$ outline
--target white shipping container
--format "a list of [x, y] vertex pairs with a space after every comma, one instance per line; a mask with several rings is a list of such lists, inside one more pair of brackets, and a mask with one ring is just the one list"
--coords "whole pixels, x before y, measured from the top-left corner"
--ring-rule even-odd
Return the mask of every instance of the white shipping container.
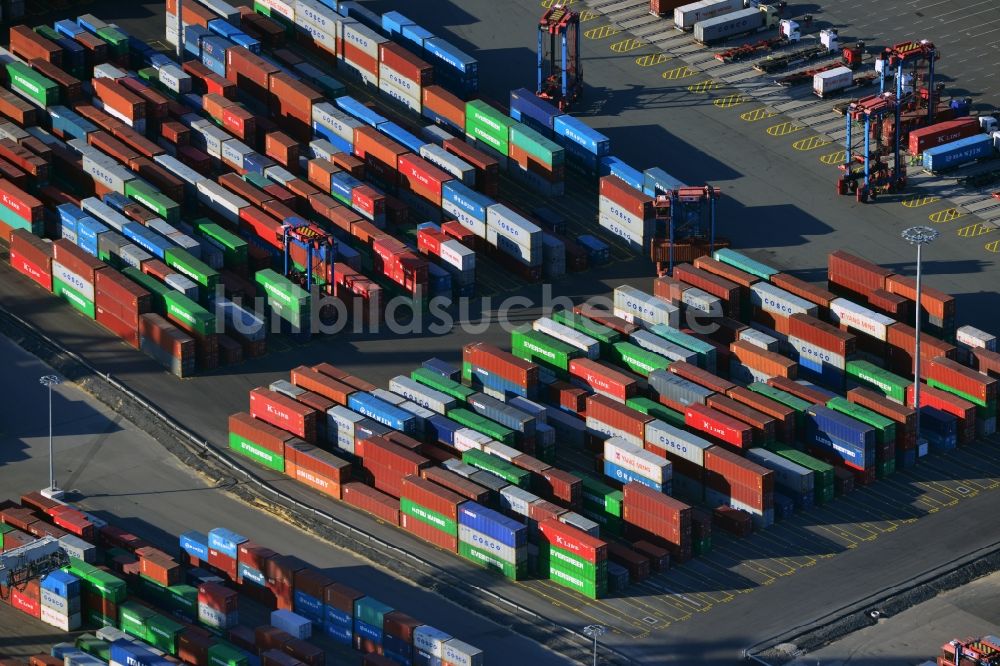
[[887, 328], [896, 322], [891, 318], [876, 312], [843, 298], [838, 298], [830, 303], [830, 312], [832, 323], [839, 325], [844, 325], [872, 336], [885, 342], [887, 334]]
[[605, 441], [603, 450], [604, 460], [612, 463], [661, 485], [670, 480], [672, 473], [671, 463], [664, 458], [619, 438], [612, 438]]
[[226, 1], [222, 0], [199, 0], [203, 5], [219, 16], [223, 17], [228, 23], [236, 27], [240, 27], [240, 14], [238, 10]]
[[789, 345], [800, 355], [807, 365], [820, 363], [842, 370], [846, 369], [846, 361], [845, 357], [820, 347], [814, 344], [790, 335], [787, 340]]
[[420, 147], [419, 155], [428, 161], [460, 180], [465, 184], [471, 186], [475, 184], [475, 168], [460, 158], [448, 152], [440, 146], [432, 143]]
[[170, 172], [190, 185], [194, 186], [198, 183], [204, 180], [211, 180], [184, 164], [174, 157], [164, 154], [155, 156], [154, 161], [170, 171]]
[[555, 321], [548, 317], [542, 317], [532, 322], [532, 329], [543, 333], [579, 349], [583, 350], [588, 358], [597, 360], [600, 356], [600, 346], [598, 341], [576, 330]]
[[379, 44], [390, 41], [384, 37], [358, 22], [348, 23], [343, 25], [343, 38], [345, 42], [350, 43], [357, 47], [363, 52], [378, 61], [378, 50]]
[[700, 466], [704, 466], [704, 452], [714, 445], [706, 440], [685, 430], [673, 426], [661, 420], [655, 420], [647, 423], [645, 429], [645, 440], [651, 444], [666, 451]]
[[500, 491], [500, 500], [501, 508], [508, 510], [519, 515], [527, 517], [529, 513], [529, 508], [531, 504], [539, 500], [539, 497], [523, 489], [513, 485], [509, 485]]
[[[523, 548], [515, 548], [504, 544], [484, 534], [465, 525], [459, 524], [458, 529], [458, 538], [460, 542], [467, 543], [487, 552], [499, 559], [512, 564], [517, 564], [527, 559], [527, 550]], [[417, 640], [416, 633], [414, 633], [414, 645], [416, 648]], [[448, 635], [441, 632], [443, 637]], [[444, 641], [438, 641], [440, 645]], [[448, 637], [443, 640], [451, 639]]]
[[0, 123], [0, 138], [8, 139], [16, 143], [31, 136], [27, 131], [10, 122]]
[[164, 36], [167, 43], [176, 48], [177, 44], [179, 25], [178, 17], [175, 13], [165, 12], [165, 32]]
[[470, 215], [467, 211], [448, 199], [443, 197], [442, 202], [442, 209], [453, 217], [463, 226], [468, 229], [477, 236], [485, 239], [487, 236], [487, 228], [485, 220], [480, 220]]
[[123, 226], [131, 221], [99, 199], [93, 197], [89, 197], [81, 201], [81, 209], [89, 213], [115, 230], [121, 233]]
[[577, 528], [590, 535], [596, 537], [600, 537], [600, 526], [595, 522], [575, 512], [569, 511], [560, 515], [557, 519], [561, 522]]
[[630, 336], [630, 341], [642, 348], [665, 357], [673, 361], [682, 361], [697, 365], [698, 354], [646, 330], [638, 330]]
[[[435, 658], [440, 659], [443, 653], [443, 646], [446, 641], [451, 640], [451, 636], [445, 632], [428, 625], [422, 625], [413, 630], [413, 644], [415, 648]], [[462, 525], [459, 525], [459, 540], [468, 543], [473, 543], [468, 538], [463, 539], [462, 532]], [[474, 531], [467, 528], [468, 531]]]
[[585, 422], [587, 430], [593, 435], [598, 437], [605, 436], [614, 438], [615, 437], [620, 438], [636, 446], [642, 446], [642, 439], [622, 430], [591, 417], [587, 417]]
[[751, 293], [751, 304], [763, 310], [786, 317], [796, 313], [806, 314], [814, 317], [818, 317], [818, 306], [773, 285], [767, 282], [757, 282], [750, 287]]
[[773, 352], [779, 352], [779, 347], [780, 341], [776, 338], [752, 328], [748, 328], [740, 332], [739, 339], [762, 349]]
[[390, 380], [389, 389], [393, 392], [426, 408], [441, 414], [445, 414], [447, 410], [454, 408], [457, 403], [455, 398], [446, 394], [423, 385], [404, 375], [399, 375]]
[[710, 294], [699, 288], [691, 287], [684, 290], [682, 294], [682, 303], [692, 309], [700, 311], [705, 313], [719, 316], [723, 316], [723, 308], [721, 299]]
[[96, 181], [113, 191], [120, 194], [124, 194], [125, 184], [130, 181], [135, 179], [135, 175], [130, 171], [121, 166], [104, 164], [99, 161], [92, 158], [88, 155], [84, 155], [82, 162], [84, 171]]
[[649, 230], [654, 226], [655, 222], [653, 217], [645, 218], [633, 214], [629, 211], [605, 196], [600, 196], [598, 201], [599, 205], [599, 214], [603, 214], [615, 219], [622, 225], [631, 230], [637, 233], [641, 232], [645, 234]]
[[700, 1], [684, 5], [674, 9], [674, 24], [677, 29], [688, 31], [692, 30], [696, 22], [722, 15], [744, 7], [742, 0], [702, 0]]
[[469, 449], [483, 450], [484, 445], [494, 442], [489, 436], [469, 428], [461, 428], [455, 432], [453, 442], [455, 448], [460, 451], [471, 450]]
[[57, 261], [53, 260], [52, 265], [52, 277], [58, 279], [78, 292], [90, 301], [94, 301], [94, 287], [93, 283], [76, 273], [71, 271], [62, 264]]
[[621, 224], [617, 218], [604, 214], [599, 214], [599, 225], [614, 235], [626, 241], [634, 251], [640, 252], [645, 251], [646, 246], [646, 242], [650, 235], [637, 233], [628, 229]]
[[847, 67], [842, 66], [814, 74], [813, 79], [813, 90], [816, 95], [823, 97], [848, 87], [853, 83], [853, 70]]
[[957, 328], [956, 337], [958, 344], [966, 347], [984, 349], [990, 351], [996, 351], [996, 342], [997, 338], [993, 335], [969, 325]]
[[518, 244], [531, 249], [541, 249], [542, 231], [537, 225], [502, 204], [495, 204], [487, 207], [487, 227], [493, 229], [500, 235], [508, 238]]
[[775, 483], [783, 485], [795, 493], [802, 494], [811, 492], [814, 488], [814, 475], [813, 471], [766, 449], [760, 448], [751, 448], [743, 452], [746, 458], [775, 472]]
[[317, 139], [310, 142], [309, 147], [310, 151], [309, 152], [313, 158], [331, 161], [334, 154], [342, 152], [325, 139]]
[[42, 606], [40, 619], [44, 623], [66, 632], [78, 630], [82, 626], [81, 615], [79, 612], [70, 615], [65, 615], [50, 607]]
[[407, 77], [387, 65], [384, 62], [379, 64], [379, 75], [380, 83], [384, 81], [388, 83], [395, 88], [402, 94], [416, 101], [418, 108], [421, 103], [422, 91], [420, 82]]
[[421, 113], [422, 107], [421, 101], [419, 97], [415, 98], [402, 89], [392, 83], [390, 79], [384, 77], [380, 72], [378, 80], [379, 90], [391, 97], [415, 113]]
[[244, 161], [247, 156], [253, 154], [254, 150], [250, 147], [237, 139], [229, 139], [222, 144], [221, 153], [221, 158], [223, 162], [233, 168], [240, 170], [244, 169]]
[[457, 240], [449, 240], [441, 242], [439, 256], [446, 263], [454, 267], [460, 271], [470, 271], [475, 269], [475, 252], [463, 245]]
[[328, 102], [323, 102], [312, 106], [312, 121], [317, 124], [327, 129], [340, 138], [353, 144], [354, 136], [354, 129], [363, 125], [361, 121], [355, 119]]
[[628, 285], [621, 285], [614, 290], [613, 303], [615, 308], [631, 313], [635, 318], [649, 325], [661, 324], [674, 325], [679, 318], [679, 308], [666, 301]]
[[337, 52], [337, 43], [335, 33], [331, 30], [329, 31], [308, 23], [304, 22], [298, 25], [299, 30], [309, 35], [312, 39], [314, 44], [322, 48], [335, 56]]
[[198, 200], [227, 219], [235, 224], [239, 222], [239, 211], [243, 208], [250, 205], [247, 201], [233, 194], [220, 185], [211, 180], [207, 180], [197, 183]]
[[210, 155], [210, 156], [221, 159], [223, 143], [234, 138], [229, 133], [213, 124], [209, 121], [205, 120], [192, 124], [192, 144]]
[[327, 32], [334, 37], [336, 36], [336, 25], [338, 16], [337, 12], [330, 8], [315, 0], [295, 0], [294, 7], [296, 25], [308, 24]]
[[360, 63], [348, 57], [344, 57], [343, 61], [348, 67], [347, 73], [353, 74], [366, 84], [376, 87], [378, 87], [378, 75], [377, 68], [373, 71], [369, 71], [366, 64]]
[[523, 263], [529, 266], [537, 266], [541, 264], [543, 256], [543, 252], [541, 247], [530, 248], [520, 244], [506, 236], [502, 235], [499, 231], [488, 226], [486, 230], [487, 233], [486, 238], [487, 242], [496, 247], [503, 252], [516, 258]]
[[93, 78], [98, 78], [120, 79], [128, 76], [127, 72], [113, 65], [107, 63], [103, 63], [93, 67]]
[[355, 425], [362, 421], [365, 417], [341, 405], [337, 405], [327, 410], [327, 438], [330, 443], [353, 454], [355, 450]]
[[270, 10], [270, 12], [279, 14], [293, 22], [295, 18], [295, 10], [293, 2], [286, 2], [283, 0], [256, 0], [256, 2]]
[[483, 445], [483, 451], [498, 457], [510, 463], [515, 458], [523, 453], [512, 447], [496, 441], [491, 441]]
[[183, 94], [191, 92], [192, 86], [192, 77], [176, 65], [171, 64], [161, 67], [158, 71], [158, 81], [170, 90], [179, 94]]
[[72, 598], [63, 597], [50, 590], [40, 589], [40, 602], [42, 607], [46, 607], [62, 615], [68, 615], [78, 611], [80, 607], [80, 597], [76, 596]]

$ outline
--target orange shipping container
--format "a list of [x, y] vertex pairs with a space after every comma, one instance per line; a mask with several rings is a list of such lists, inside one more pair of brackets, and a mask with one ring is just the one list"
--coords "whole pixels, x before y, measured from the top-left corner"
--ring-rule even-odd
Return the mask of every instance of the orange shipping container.
[[770, 376], [778, 376], [791, 379], [795, 379], [797, 375], [798, 364], [794, 361], [774, 352], [770, 352], [745, 341], [740, 340], [731, 343], [730, 350], [735, 358], [748, 367]]
[[38, 58], [57, 66], [62, 66], [62, 49], [55, 43], [41, 36], [25, 25], [11, 26], [9, 33], [10, 48], [13, 53], [27, 60]]
[[465, 130], [465, 102], [440, 86], [431, 85], [423, 88], [422, 93], [422, 102], [423, 106], [446, 119], [460, 129]]
[[97, 96], [105, 105], [134, 122], [145, 118], [145, 100], [116, 82], [106, 78], [94, 78], [91, 82]]

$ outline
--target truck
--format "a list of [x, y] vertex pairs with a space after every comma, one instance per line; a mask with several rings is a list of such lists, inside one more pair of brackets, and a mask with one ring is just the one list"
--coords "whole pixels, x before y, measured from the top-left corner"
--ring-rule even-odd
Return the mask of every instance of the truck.
[[853, 84], [854, 76], [853, 70], [845, 66], [841, 66], [816, 73], [813, 77], [813, 93], [822, 98], [850, 87]]
[[985, 134], [980, 134], [968, 137], [946, 144], [927, 149], [923, 152], [923, 166], [928, 172], [936, 173], [953, 169], [978, 160], [992, 157], [996, 155], [992, 137]]
[[761, 5], [756, 8], [747, 8], [701, 21], [695, 23], [693, 31], [695, 41], [707, 45], [734, 37], [764, 30], [777, 26], [780, 20], [778, 11], [775, 7], [768, 5]]
[[674, 28], [688, 32], [693, 30], [694, 24], [700, 21], [730, 13], [744, 7], [742, 0], [702, 0], [674, 8]]

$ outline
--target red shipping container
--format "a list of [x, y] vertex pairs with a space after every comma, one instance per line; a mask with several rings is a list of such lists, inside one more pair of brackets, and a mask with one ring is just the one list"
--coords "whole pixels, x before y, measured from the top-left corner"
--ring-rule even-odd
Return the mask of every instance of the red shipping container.
[[713, 394], [707, 398], [707, 406], [715, 410], [753, 427], [755, 441], [762, 444], [773, 440], [777, 432], [777, 421], [772, 417], [754, 409], [731, 398], [720, 394]]
[[[441, 144], [445, 150], [468, 163], [476, 169], [476, 185], [475, 189], [489, 196], [497, 196], [499, 173], [499, 164], [497, 160], [456, 138], [446, 140]], [[462, 107], [463, 120], [462, 124], [464, 128], [464, 103]]]
[[382, 465], [399, 473], [400, 477], [411, 474], [419, 475], [420, 469], [430, 465], [430, 461], [424, 457], [384, 438], [375, 436], [367, 439], [361, 440], [356, 443], [356, 455], [362, 458], [366, 466], [370, 463]]
[[52, 287], [51, 260], [47, 261], [45, 265], [40, 265], [29, 259], [22, 254], [20, 250], [12, 248], [9, 253], [11, 265], [15, 270], [29, 278], [47, 290], [51, 292]]
[[95, 276], [95, 285], [98, 295], [104, 294], [121, 306], [121, 319], [134, 328], [138, 326], [138, 316], [151, 310], [151, 296], [148, 291], [123, 275], [115, 271], [98, 271]]
[[[912, 375], [914, 368], [914, 352], [916, 345], [916, 332], [914, 328], [902, 323], [896, 323], [887, 328], [887, 338], [890, 366], [890, 371], [906, 376]], [[926, 362], [937, 357], [944, 357], [953, 360], [957, 358], [958, 350], [955, 346], [940, 340], [924, 332], [921, 336], [921, 361]]]
[[773, 492], [774, 475], [772, 471], [745, 459], [721, 447], [713, 447], [705, 450], [704, 464], [705, 470], [720, 475], [732, 484], [742, 486], [749, 489], [766, 493]]
[[788, 327], [789, 335], [800, 339], [844, 357], [854, 354], [856, 350], [856, 336], [809, 315], [797, 313], [788, 317]]
[[714, 438], [740, 448], [748, 448], [752, 445], [753, 430], [751, 426], [712, 408], [697, 404], [687, 405], [685, 412], [685, 424]]
[[15, 54], [28, 61], [37, 58], [61, 67], [63, 51], [59, 45], [40, 35], [26, 25], [13, 25], [9, 31], [9, 40], [10, 50]]
[[437, 85], [428, 85], [422, 88], [422, 106], [445, 118], [463, 131], [465, 127], [465, 102], [447, 90]]
[[410, 515], [400, 513], [400, 526], [407, 531], [424, 540], [450, 552], [457, 552], [458, 546], [458, 540], [457, 536], [452, 536], [441, 530]]
[[238, 547], [237, 558], [237, 562], [262, 573], [267, 571], [267, 563], [269, 559], [277, 555], [273, 550], [261, 546], [249, 541], [241, 543]]
[[34, 579], [28, 583], [22, 591], [15, 587], [9, 590], [10, 596], [9, 604], [12, 608], [35, 618], [40, 618], [41, 612], [39, 581]]
[[626, 336], [632, 335], [640, 327], [631, 323], [606, 311], [595, 307], [586, 303], [574, 306], [573, 311], [574, 314], [586, 317], [596, 322], [614, 330]]
[[607, 560], [608, 548], [607, 542], [591, 536], [575, 527], [551, 519], [540, 522], [538, 526], [540, 536], [551, 545], [568, 551], [590, 563], [599, 563]]
[[269, 90], [269, 80], [270, 76], [280, 71], [278, 67], [269, 63], [262, 58], [253, 54], [243, 46], [236, 46], [226, 49], [226, 78], [235, 83], [239, 89], [261, 101], [266, 101]]
[[106, 268], [106, 264], [64, 239], [53, 241], [53, 259], [93, 284], [96, 271]]
[[989, 403], [996, 401], [998, 394], [998, 380], [984, 375], [964, 366], [953, 360], [941, 357], [937, 357], [921, 365], [922, 379], [936, 381], [982, 402]]
[[453, 492], [422, 478], [412, 475], [408, 475], [403, 478], [401, 488], [402, 496], [413, 501], [418, 505], [443, 515], [453, 520], [457, 520], [457, 509], [459, 505], [466, 501], [465, 497]]
[[974, 117], [966, 117], [958, 119], [945, 121], [910, 131], [908, 135], [908, 149], [911, 155], [922, 154], [925, 150], [965, 138], [973, 136], [982, 132], [978, 119]]
[[862, 286], [867, 293], [877, 289], [884, 289], [886, 284], [886, 278], [892, 275], [892, 271], [861, 258], [841, 250], [837, 250], [828, 255], [828, 265], [829, 281], [840, 284], [841, 279]]
[[36, 223], [41, 222], [44, 214], [44, 207], [42, 202], [7, 180], [0, 180], [0, 203], [21, 218], [29, 222]]
[[563, 503], [575, 509], [581, 505], [583, 497], [582, 479], [571, 473], [554, 467], [550, 467], [541, 472], [535, 480], [536, 489], [544, 496]]
[[740, 302], [741, 286], [730, 280], [695, 267], [689, 264], [681, 264], [674, 267], [673, 277], [700, 289], [725, 301], [736, 308], [733, 316], [738, 315], [738, 306]]
[[226, 555], [220, 552], [210, 548], [208, 552], [208, 564], [222, 572], [228, 578], [235, 581], [238, 576], [238, 565], [237, 560]]
[[164, 587], [180, 584], [183, 574], [180, 564], [175, 561], [168, 555], [159, 551], [147, 556], [140, 555], [140, 570], [142, 575], [153, 580]]
[[0, 114], [9, 118], [22, 127], [26, 127], [38, 125], [38, 108], [32, 105], [15, 94], [7, 90], [2, 90], [0, 93]]
[[424, 479], [465, 498], [483, 504], [491, 503], [491, 491], [449, 470], [439, 467], [428, 467], [421, 470], [421, 474]]
[[379, 62], [399, 74], [423, 87], [431, 84], [433, 77], [433, 67], [410, 53], [405, 47], [390, 41], [379, 44]]
[[559, 516], [563, 515], [568, 510], [551, 502], [543, 500], [539, 500], [531, 503], [528, 507], [528, 519], [538, 522], [549, 520], [558, 520]]
[[643, 219], [650, 219], [652, 215], [652, 198], [639, 191], [630, 187], [622, 180], [612, 175], [600, 177], [599, 186], [600, 196], [607, 198], [630, 214]]
[[380, 217], [385, 214], [387, 198], [385, 195], [369, 185], [362, 185], [352, 189], [352, 207], [373, 219]]
[[452, 220], [442, 223], [441, 228], [442, 232], [449, 237], [457, 240], [470, 249], [475, 249], [478, 238], [475, 233], [464, 226], [456, 220]]
[[668, 369], [674, 374], [709, 389], [719, 393], [725, 393], [736, 386], [734, 383], [716, 376], [709, 372], [687, 362], [679, 361], [671, 364]]
[[203, 604], [222, 613], [227, 614], [238, 610], [238, 593], [220, 584], [212, 582], [207, 582], [198, 585], [198, 603]]
[[463, 348], [463, 361], [496, 374], [524, 388], [530, 388], [537, 384], [538, 380], [539, 367], [535, 364], [520, 359], [490, 344], [478, 342], [466, 344]]
[[586, 398], [586, 418], [591, 418], [636, 437], [641, 441], [645, 439], [645, 425], [654, 418], [630, 408], [602, 395], [591, 395]]
[[[973, 438], [975, 434], [976, 405], [952, 393], [923, 384], [920, 391], [921, 406], [932, 407], [956, 416], [959, 420], [959, 430], [971, 428]], [[909, 385], [906, 391], [906, 404], [915, 408], [914, 391], [914, 385]]]
[[[681, 532], [690, 528], [691, 516], [691, 507], [676, 499], [635, 482], [631, 482], [623, 486], [623, 510], [632, 513], [637, 517], [652, 516], [664, 527], [672, 531]], [[627, 515], [625, 520], [630, 522]]]
[[728, 396], [734, 400], [743, 404], [772, 418], [776, 421], [776, 435], [779, 440], [786, 443], [795, 441], [795, 425], [796, 413], [793, 409], [762, 395], [742, 387], [735, 387], [727, 392]]
[[[921, 291], [921, 304], [930, 316], [940, 319], [948, 319], [955, 316], [955, 298], [950, 295], [923, 284]], [[916, 301], [916, 284], [914, 279], [900, 275], [891, 275], [886, 280], [885, 289], [891, 293], [902, 296], [912, 301]]]
[[208, 648], [215, 644], [215, 640], [211, 635], [198, 631], [194, 628], [188, 628], [177, 637], [177, 657], [184, 662], [198, 666], [208, 666]]
[[610, 396], [622, 402], [637, 395], [639, 391], [639, 383], [636, 379], [601, 362], [589, 359], [572, 359], [569, 364], [568, 368], [570, 376], [578, 380], [593, 390]]
[[794, 361], [777, 353], [768, 351], [745, 341], [740, 340], [731, 343], [730, 350], [734, 357], [748, 367], [768, 375], [784, 377], [795, 379], [797, 375], [798, 364]]
[[401, 182], [412, 190], [439, 205], [441, 200], [441, 188], [444, 183], [453, 179], [452, 175], [443, 171], [426, 160], [410, 152], [399, 156], [398, 161], [398, 169], [400, 173]]
[[421, 252], [435, 256], [440, 256], [440, 244], [447, 240], [447, 236], [443, 233], [434, 229], [428, 228], [419, 229], [417, 234], [418, 248]]
[[363, 126], [356, 129], [354, 133], [354, 154], [360, 158], [368, 161], [369, 155], [379, 162], [393, 170], [397, 169], [399, 156], [409, 152], [406, 148], [382, 134], [372, 127]]
[[892, 294], [882, 289], [877, 289], [869, 293], [868, 298], [868, 303], [870, 307], [891, 317], [897, 319], [913, 319], [910, 315], [912, 303], [903, 297], [898, 295]]
[[[349, 374], [346, 374], [339, 380], [359, 391], [371, 392], [377, 389], [378, 387], [363, 379]], [[325, 366], [328, 364], [321, 364], [313, 367], [326, 374], [326, 371], [321, 366]]]
[[872, 390], [860, 387], [849, 390], [846, 396], [850, 402], [858, 404], [886, 417], [891, 419], [901, 426], [903, 433], [911, 432], [915, 429], [916, 421], [916, 411], [911, 407], [902, 405], [888, 399], [883, 395]]
[[637, 582], [649, 577], [651, 570], [651, 563], [648, 557], [643, 556], [632, 549], [622, 544], [613, 542], [608, 544], [608, 559], [626, 568], [629, 573], [630, 582]]
[[55, 82], [59, 87], [64, 102], [68, 103], [72, 103], [81, 99], [83, 95], [82, 84], [80, 80], [70, 75], [61, 69], [58, 65], [52, 64], [43, 58], [29, 59], [29, 66], [43, 76]]
[[323, 101], [324, 97], [322, 93], [311, 86], [282, 72], [272, 73], [269, 79], [269, 90], [272, 109], [280, 110], [280, 115], [297, 120], [307, 126], [311, 126], [312, 118], [312, 105]]
[[116, 81], [106, 78], [92, 78], [91, 83], [97, 96], [105, 106], [115, 111], [134, 123], [146, 119], [146, 102], [142, 97]]
[[[98, 292], [95, 307], [95, 320], [135, 349], [139, 349], [140, 343], [138, 329], [138, 324], [130, 324], [123, 320], [118, 314], [122, 309], [108, 302], [107, 297]], [[114, 309], [109, 309], [106, 305], [110, 305]]]
[[983, 349], [974, 349], [972, 352], [972, 366], [981, 373], [994, 378], [1000, 378], [1000, 353], [990, 351]]
[[389, 523], [399, 526], [399, 504], [398, 500], [363, 484], [355, 482], [351, 482], [342, 486], [342, 497], [345, 502], [351, 505], [364, 510]]
[[825, 406], [829, 400], [829, 396], [826, 392], [815, 389], [784, 377], [773, 377], [767, 380], [767, 384], [773, 387], [789, 393], [814, 404]]
[[746, 289], [755, 283], [761, 281], [758, 277], [745, 272], [727, 264], [718, 261], [708, 256], [698, 257], [694, 262], [694, 266], [707, 272], [720, 276], [737, 284]]
[[325, 397], [340, 405], [346, 405], [349, 396], [355, 392], [351, 387], [308, 366], [299, 366], [291, 371], [290, 379], [294, 385]]
[[305, 406], [285, 396], [265, 388], [258, 388], [250, 391], [250, 411], [251, 415], [278, 427], [285, 429], [307, 441], [315, 441], [318, 415], [316, 411]]
[[286, 444], [295, 438], [292, 434], [270, 425], [264, 421], [255, 419], [246, 413], [231, 414], [228, 421], [229, 431], [247, 439], [276, 454], [284, 456]]

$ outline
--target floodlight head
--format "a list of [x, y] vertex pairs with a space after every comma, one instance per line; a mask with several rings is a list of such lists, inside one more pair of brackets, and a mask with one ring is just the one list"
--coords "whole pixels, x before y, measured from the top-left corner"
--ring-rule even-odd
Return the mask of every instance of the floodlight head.
[[39, 378], [39, 383], [44, 386], [49, 387], [60, 384], [61, 382], [60, 377], [53, 375], [46, 375]]
[[937, 230], [927, 226], [915, 226], [903, 230], [901, 234], [902, 238], [911, 244], [916, 245], [924, 245], [929, 244], [936, 240], [940, 234]]
[[592, 638], [596, 638], [602, 635], [607, 631], [606, 627], [601, 625], [593, 624], [592, 625], [588, 625], [583, 628], [583, 632], [588, 636]]

